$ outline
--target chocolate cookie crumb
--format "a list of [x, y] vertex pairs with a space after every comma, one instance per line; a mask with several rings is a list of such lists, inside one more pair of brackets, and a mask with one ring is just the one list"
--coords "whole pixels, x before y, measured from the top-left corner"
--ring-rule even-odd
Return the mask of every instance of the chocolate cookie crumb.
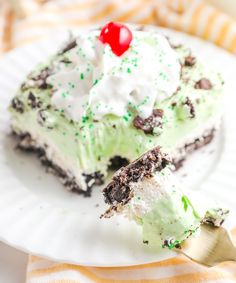
[[114, 157], [110, 159], [110, 163], [109, 168], [111, 170], [117, 170], [124, 166], [128, 165], [129, 162], [128, 161], [126, 158], [122, 158], [121, 156], [114, 156]]
[[90, 189], [95, 185], [102, 185], [104, 182], [104, 175], [98, 171], [95, 172], [90, 174], [83, 174], [83, 175], [85, 179], [86, 185], [87, 183], [87, 188]]
[[188, 55], [189, 56], [185, 57], [184, 66], [189, 67], [191, 67], [195, 65], [196, 63], [196, 58], [194, 56]]
[[40, 73], [36, 75], [32, 73], [28, 76], [28, 80], [24, 83], [22, 84], [21, 89], [24, 91], [28, 89], [36, 87], [40, 89], [46, 89], [51, 85], [47, 84], [47, 79], [53, 72], [53, 70], [51, 68], [47, 67], [43, 69], [39, 72]]
[[176, 243], [178, 244], [175, 244], [175, 248], [180, 249], [181, 249], [181, 247], [180, 243]]
[[162, 246], [164, 247], [162, 248], [167, 247], [168, 247], [168, 248], [172, 246], [170, 245], [173, 245], [175, 241], [176, 240], [172, 237], [165, 239]]
[[208, 90], [212, 89], [213, 85], [212, 87], [212, 84], [209, 79], [205, 78], [203, 78], [201, 79], [195, 83], [195, 89], [201, 89]]
[[74, 48], [78, 45], [77, 44], [76, 40], [72, 40], [74, 41], [69, 42], [67, 46], [63, 48], [61, 52], [59, 53], [61, 54], [65, 53]]
[[32, 107], [30, 108], [36, 108], [40, 107], [40, 102], [38, 101], [37, 100], [36, 96], [31, 92], [29, 92], [28, 99], [28, 105]]
[[43, 109], [40, 109], [37, 114], [37, 120], [40, 125], [45, 127], [49, 129], [53, 129], [53, 124], [50, 120], [48, 116], [47, 110]]
[[63, 58], [60, 62], [66, 64], [70, 64], [73, 62], [67, 58]]
[[15, 111], [21, 113], [21, 115], [24, 111], [24, 106], [23, 102], [19, 99], [20, 98], [14, 97], [11, 102], [11, 105], [14, 110], [15, 108]]
[[143, 130], [145, 134], [154, 134], [154, 128], [158, 127], [161, 128], [162, 128], [162, 123], [163, 113], [164, 113], [162, 109], [154, 109], [152, 113], [148, 118], [144, 119], [139, 116], [136, 116], [133, 121], [133, 126], [138, 129]]
[[38, 123], [42, 126], [44, 126], [44, 125], [46, 121], [47, 116], [46, 115], [45, 110], [42, 109], [38, 111], [37, 119]]
[[184, 105], [187, 105], [189, 108], [190, 118], [194, 118], [196, 116], [195, 113], [195, 109], [193, 104], [189, 97], [186, 97], [186, 102], [185, 100]]
[[38, 87], [42, 89], [47, 89], [48, 87], [48, 85], [46, 81], [48, 77], [52, 74], [52, 70], [51, 69], [47, 67], [48, 68], [43, 69], [39, 75], [37, 77], [33, 78], [36, 82], [37, 80]]

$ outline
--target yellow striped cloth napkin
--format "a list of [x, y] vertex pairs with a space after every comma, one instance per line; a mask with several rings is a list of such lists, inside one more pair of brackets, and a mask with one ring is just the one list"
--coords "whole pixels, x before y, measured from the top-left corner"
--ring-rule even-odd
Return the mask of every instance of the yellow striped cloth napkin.
[[[0, 40], [0, 52], [6, 51], [17, 46], [37, 40], [63, 28], [71, 28], [89, 24], [103, 23], [109, 20], [118, 21], [148, 24], [156, 24], [176, 29], [199, 36], [225, 48], [232, 52], [236, 52], [236, 23], [234, 19], [215, 8], [209, 5], [204, 0], [104, 0], [0, 0]], [[14, 6], [13, 10], [10, 6]]]
[[[181, 255], [174, 258], [154, 263], [135, 266], [119, 267], [109, 267], [105, 268], [95, 267], [81, 266], [57, 263], [33, 256], [29, 257], [27, 273], [27, 283], [119, 283], [196, 283], [231, 283], [236, 282], [236, 263], [229, 262], [220, 264], [216, 267], [211, 268], [205, 267], [193, 262]], [[236, 228], [232, 231], [235, 241], [236, 239]]]
[[[211, 41], [223, 47], [232, 52], [236, 53], [236, 23], [232, 18], [201, 0], [85, 0], [6, 0], [0, 0], [0, 54], [13, 48], [42, 38], [63, 28], [71, 28], [89, 24], [104, 23], [110, 20], [147, 24], [156, 24], [187, 32]], [[160, 262], [130, 267], [103, 268], [87, 267], [56, 263], [30, 255], [27, 272], [27, 283], [87, 283], [96, 282], [103, 283], [119, 282], [126, 283], [130, 282], [135, 283], [139, 282], [185, 283], [213, 282], [221, 283], [236, 282], [236, 263], [225, 263], [210, 269], [194, 263], [182, 256]], [[233, 233], [236, 241], [236, 228]]]

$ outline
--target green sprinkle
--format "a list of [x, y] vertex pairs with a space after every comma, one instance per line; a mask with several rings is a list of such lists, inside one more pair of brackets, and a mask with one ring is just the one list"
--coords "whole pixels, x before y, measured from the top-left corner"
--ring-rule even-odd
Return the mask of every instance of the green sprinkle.
[[84, 78], [84, 74], [82, 72], [80, 75], [80, 79], [83, 80]]
[[129, 120], [127, 116], [123, 116], [123, 119], [127, 122]]
[[182, 199], [181, 199], [184, 206], [185, 213], [187, 210], [189, 205], [189, 201], [187, 197], [186, 196], [182, 196]]
[[87, 116], [83, 116], [82, 118], [82, 122], [85, 123], [88, 121], [89, 117]]
[[131, 73], [131, 69], [129, 68], [127, 68], [127, 73]]
[[93, 84], [93, 86], [97, 84], [98, 82], [98, 80], [96, 79]]

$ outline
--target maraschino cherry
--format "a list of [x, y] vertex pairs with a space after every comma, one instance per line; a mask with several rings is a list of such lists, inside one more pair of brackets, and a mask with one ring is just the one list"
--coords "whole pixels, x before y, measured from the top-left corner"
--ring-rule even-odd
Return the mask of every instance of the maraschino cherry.
[[132, 40], [132, 33], [128, 27], [124, 25], [119, 23], [109, 22], [109, 23], [105, 25], [102, 29], [100, 34], [99, 39], [102, 43], [110, 45], [111, 49], [115, 55], [120, 56], [125, 52], [126, 52], [129, 47]]

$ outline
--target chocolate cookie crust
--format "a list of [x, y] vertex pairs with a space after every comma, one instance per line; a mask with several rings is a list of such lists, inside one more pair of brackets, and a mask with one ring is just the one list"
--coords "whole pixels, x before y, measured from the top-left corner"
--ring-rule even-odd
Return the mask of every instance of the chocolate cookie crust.
[[160, 171], [166, 167], [170, 162], [169, 157], [161, 152], [160, 147], [156, 147], [143, 155], [138, 159], [134, 162], [125, 167], [122, 167], [113, 177], [111, 182], [103, 191], [105, 198], [105, 202], [109, 204], [115, 205], [119, 203], [124, 204], [130, 199], [131, 190], [130, 187], [130, 183], [137, 182], [145, 178], [150, 178], [155, 171]]

